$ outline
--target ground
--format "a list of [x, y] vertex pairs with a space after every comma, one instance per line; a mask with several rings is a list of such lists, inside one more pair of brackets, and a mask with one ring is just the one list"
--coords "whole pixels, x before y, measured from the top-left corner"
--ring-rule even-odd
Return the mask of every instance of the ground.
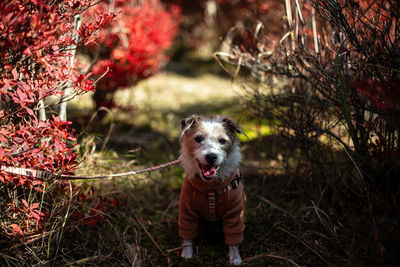
[[[110, 109], [102, 121], [91, 120], [92, 112], [89, 95], [76, 99], [69, 110], [73, 126], [84, 133], [80, 138], [82, 157], [86, 158], [75, 173], [86, 175], [123, 172], [166, 162], [177, 158], [179, 154], [179, 142], [180, 120], [192, 113], [229, 115], [239, 121], [248, 138], [241, 138], [242, 142], [244, 184], [247, 195], [247, 206], [245, 238], [240, 250], [245, 264], [249, 266], [368, 266], [369, 246], [360, 246], [373, 239], [368, 223], [357, 228], [361, 231], [353, 231], [367, 216], [362, 205], [349, 204], [352, 200], [359, 199], [358, 192], [346, 196], [350, 202], [343, 203], [342, 192], [347, 190], [340, 181], [340, 177], [332, 178], [329, 169], [320, 170], [309, 166], [313, 163], [301, 153], [300, 148], [284, 139], [269, 122], [253, 116], [240, 97], [240, 88], [227, 77], [208, 74], [181, 74], [174, 72], [164, 72], [133, 87], [120, 91], [114, 96], [119, 108]], [[117, 200], [118, 204], [103, 214], [103, 220], [95, 226], [81, 226], [67, 229], [62, 241], [58, 261], [68, 265], [143, 266], [227, 266], [227, 248], [224, 244], [221, 230], [213, 225], [203, 224], [203, 234], [195, 240], [195, 257], [189, 261], [179, 258], [180, 240], [177, 227], [177, 215], [180, 186], [184, 176], [182, 169], [177, 165], [161, 171], [122, 178], [73, 183], [89, 188], [93, 186], [102, 198]], [[340, 151], [328, 151], [329, 155], [340, 155]], [[327, 160], [323, 166], [330, 166]]]

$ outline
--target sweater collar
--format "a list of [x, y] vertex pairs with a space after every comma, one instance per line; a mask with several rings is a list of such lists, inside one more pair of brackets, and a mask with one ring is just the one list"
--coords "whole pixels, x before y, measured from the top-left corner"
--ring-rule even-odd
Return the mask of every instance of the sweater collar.
[[240, 174], [239, 169], [235, 169], [229, 177], [229, 178], [222, 181], [218, 180], [212, 181], [207, 181], [203, 180], [197, 173], [194, 177], [188, 177], [187, 175], [188, 180], [191, 184], [194, 187], [198, 190], [203, 192], [216, 190], [221, 190], [231, 183], [234, 178], [238, 175]]

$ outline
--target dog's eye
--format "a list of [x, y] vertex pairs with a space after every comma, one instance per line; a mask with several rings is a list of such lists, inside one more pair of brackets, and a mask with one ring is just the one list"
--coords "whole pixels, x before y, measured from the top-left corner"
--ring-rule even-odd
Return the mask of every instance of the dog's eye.
[[201, 136], [197, 136], [196, 138], [195, 136], [195, 141], [198, 143], [200, 143], [205, 139]]
[[218, 141], [219, 143], [223, 145], [227, 143], [227, 140], [223, 138], [219, 138]]

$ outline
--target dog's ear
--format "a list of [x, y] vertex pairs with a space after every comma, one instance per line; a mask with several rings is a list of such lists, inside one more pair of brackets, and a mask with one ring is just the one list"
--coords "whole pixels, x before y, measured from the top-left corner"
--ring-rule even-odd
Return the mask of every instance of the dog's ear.
[[193, 115], [189, 117], [182, 120], [181, 119], [181, 124], [182, 132], [181, 136], [197, 123], [197, 122], [201, 120], [201, 117], [196, 115]]
[[192, 127], [190, 126], [194, 123], [194, 119], [193, 117], [189, 117], [189, 118], [182, 119], [181, 122], [181, 127], [183, 131], [186, 128]]
[[230, 133], [234, 134], [237, 133], [245, 135], [247, 138], [247, 135], [242, 131], [240, 127], [236, 122], [236, 121], [229, 117], [225, 117], [221, 119], [224, 124], [224, 126]]
[[181, 121], [181, 125], [183, 131], [185, 128], [189, 128], [193, 126], [196, 122], [200, 120], [200, 117], [195, 115], [193, 115], [189, 117], [182, 120]]

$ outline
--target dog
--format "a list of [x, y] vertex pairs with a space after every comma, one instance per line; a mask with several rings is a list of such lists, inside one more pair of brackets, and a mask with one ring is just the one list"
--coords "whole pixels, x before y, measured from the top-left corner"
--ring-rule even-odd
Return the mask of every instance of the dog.
[[182, 130], [180, 139], [181, 143], [180, 160], [186, 175], [182, 186], [180, 195], [178, 219], [179, 235], [183, 240], [182, 244], [181, 257], [188, 259], [193, 258], [193, 240], [197, 234], [200, 219], [202, 218], [212, 222], [222, 219], [225, 242], [229, 247], [228, 257], [230, 265], [240, 265], [242, 261], [239, 251], [239, 245], [243, 240], [245, 213], [245, 204], [246, 198], [239, 168], [242, 159], [237, 134], [244, 134], [234, 120], [228, 117], [215, 116], [211, 117], [193, 115], [181, 121]]

